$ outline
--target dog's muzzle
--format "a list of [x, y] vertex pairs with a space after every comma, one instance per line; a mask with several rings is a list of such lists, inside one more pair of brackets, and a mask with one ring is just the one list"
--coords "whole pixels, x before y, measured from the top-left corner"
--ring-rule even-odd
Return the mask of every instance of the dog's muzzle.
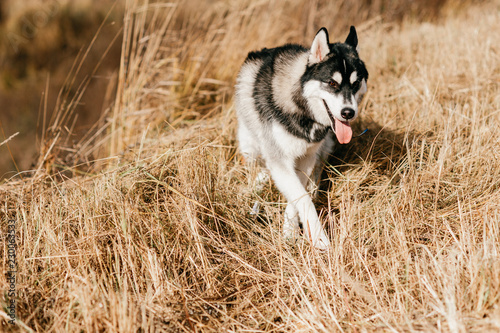
[[353, 118], [354, 118], [355, 114], [355, 110], [351, 108], [347, 107], [346, 107], [341, 110], [341, 115], [344, 119], [349, 120]]
[[[352, 130], [350, 125], [348, 121], [343, 121], [339, 120], [335, 117], [334, 117], [325, 100], [322, 101], [326, 109], [328, 115], [331, 121], [331, 126], [340, 144], [345, 144], [349, 143], [352, 137]], [[343, 118], [347, 120], [353, 118], [355, 114], [354, 110], [350, 108], [345, 108], [341, 110], [341, 114]]]

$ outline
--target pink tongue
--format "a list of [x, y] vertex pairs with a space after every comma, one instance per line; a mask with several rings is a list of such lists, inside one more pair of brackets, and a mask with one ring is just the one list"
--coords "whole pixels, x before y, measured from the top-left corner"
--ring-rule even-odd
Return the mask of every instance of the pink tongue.
[[352, 137], [352, 130], [350, 124], [347, 122], [342, 122], [338, 120], [335, 117], [335, 130], [336, 136], [340, 144], [345, 144], [349, 143]]

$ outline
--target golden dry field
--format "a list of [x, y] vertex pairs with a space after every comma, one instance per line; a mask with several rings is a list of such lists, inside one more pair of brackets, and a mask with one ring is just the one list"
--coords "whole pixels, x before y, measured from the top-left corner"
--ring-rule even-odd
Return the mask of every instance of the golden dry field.
[[[0, 331], [101, 332], [500, 332], [500, 2], [388, 1], [269, 1], [265, 0], [152, 2], [129, 0], [125, 8], [120, 69], [109, 93], [113, 102], [93, 128], [76, 142], [70, 142], [72, 115], [81, 93], [62, 94], [53, 116], [47, 120], [35, 167], [7, 180], [0, 185], [0, 224], [2, 232], [2, 261]], [[236, 75], [248, 51], [293, 42], [309, 45], [320, 26], [328, 27], [331, 41], [344, 40], [352, 23], [357, 26], [361, 55], [371, 76], [354, 132], [369, 131], [336, 151], [326, 165], [317, 206], [333, 245], [323, 253], [312, 248], [304, 237], [286, 242], [281, 236], [285, 200], [271, 183], [258, 194], [252, 186], [254, 171], [245, 169], [237, 148], [233, 94]], [[263, 207], [257, 219], [249, 213], [256, 200]], [[14, 325], [10, 316], [12, 299], [15, 305]], [[15, 273], [8, 267], [15, 258]]]
[[[15, 134], [8, 144], [0, 145], [0, 181], [12, 177], [20, 171], [29, 170], [35, 166], [34, 160], [44, 140], [43, 135], [47, 128], [49, 120], [61, 109], [67, 107], [71, 109], [68, 130], [70, 130], [69, 142], [78, 141], [100, 117], [102, 113], [110, 104], [113, 98], [112, 94], [106, 94], [106, 90], [111, 89], [116, 80], [115, 76], [118, 69], [121, 50], [121, 38], [120, 31], [124, 5], [119, 1], [105, 0], [0, 0], [0, 143]], [[68, 105], [69, 96], [76, 97], [74, 105]]]

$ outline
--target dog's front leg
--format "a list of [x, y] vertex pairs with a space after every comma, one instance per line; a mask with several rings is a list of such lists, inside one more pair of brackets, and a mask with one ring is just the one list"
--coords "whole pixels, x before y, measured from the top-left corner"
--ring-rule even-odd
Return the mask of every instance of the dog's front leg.
[[[287, 167], [284, 163], [276, 162], [274, 163], [268, 163], [268, 168], [275, 183], [278, 188], [288, 201], [288, 205], [293, 205], [298, 213], [299, 218], [303, 225], [304, 231], [308, 238], [317, 249], [327, 249], [330, 244], [328, 237], [324, 231], [312, 201], [300, 179], [293, 167]], [[287, 208], [285, 213], [293, 214], [293, 208]], [[286, 228], [294, 225], [285, 225]], [[286, 217], [286, 219], [291, 217], [294, 215]], [[289, 222], [293, 223], [293, 218]]]

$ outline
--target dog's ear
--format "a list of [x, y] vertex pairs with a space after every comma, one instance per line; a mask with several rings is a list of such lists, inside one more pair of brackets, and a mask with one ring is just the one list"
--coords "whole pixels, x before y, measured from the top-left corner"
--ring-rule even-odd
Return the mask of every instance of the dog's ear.
[[317, 33], [313, 41], [309, 57], [309, 63], [312, 64], [317, 63], [323, 60], [330, 51], [329, 48], [329, 39], [327, 30], [323, 26]]
[[349, 34], [346, 39], [345, 44], [347, 44], [353, 47], [357, 50], [358, 50], [358, 40], [356, 30], [354, 26], [352, 26], [351, 25]]

